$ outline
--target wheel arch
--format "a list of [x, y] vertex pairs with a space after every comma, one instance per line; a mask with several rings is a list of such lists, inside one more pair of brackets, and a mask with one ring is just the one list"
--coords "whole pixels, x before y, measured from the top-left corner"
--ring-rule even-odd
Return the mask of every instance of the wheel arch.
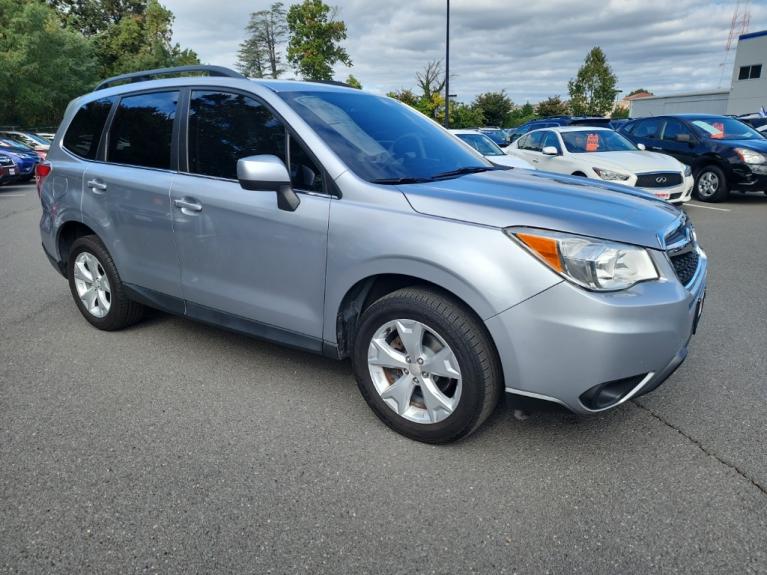
[[63, 223], [59, 228], [56, 240], [56, 244], [63, 274], [66, 277], [68, 273], [68, 258], [70, 249], [72, 245], [78, 238], [89, 235], [97, 235], [94, 230], [82, 222], [75, 220], [70, 220]]

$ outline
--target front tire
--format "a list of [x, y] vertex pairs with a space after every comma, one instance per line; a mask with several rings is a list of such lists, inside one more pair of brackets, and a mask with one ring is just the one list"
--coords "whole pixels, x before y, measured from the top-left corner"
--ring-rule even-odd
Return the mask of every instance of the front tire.
[[725, 175], [721, 169], [714, 165], [709, 165], [702, 168], [695, 180], [694, 193], [695, 197], [701, 201], [708, 202], [720, 202], [727, 199], [729, 191]]
[[144, 307], [128, 298], [112, 258], [100, 240], [94, 235], [80, 237], [72, 244], [67, 263], [70, 290], [78, 308], [86, 320], [96, 328], [107, 331], [113, 331], [121, 329], [138, 322], [143, 317]]
[[398, 290], [373, 303], [363, 314], [354, 344], [352, 363], [360, 391], [377, 416], [392, 429], [414, 440], [436, 444], [452, 442], [467, 436], [474, 431], [485, 421], [497, 404], [502, 388], [500, 365], [493, 345], [484, 327], [474, 314], [459, 302], [434, 288], [412, 287]]

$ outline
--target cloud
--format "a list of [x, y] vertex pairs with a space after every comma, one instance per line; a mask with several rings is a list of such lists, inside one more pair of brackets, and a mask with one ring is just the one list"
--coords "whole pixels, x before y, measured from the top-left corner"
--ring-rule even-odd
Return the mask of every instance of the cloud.
[[[604, 50], [624, 92], [641, 87], [659, 94], [707, 89], [729, 86], [733, 56], [722, 66], [735, 1], [669, 0], [545, 0], [521, 2], [506, 0], [452, 0], [451, 5], [451, 93], [456, 93], [459, 100], [468, 101], [481, 92], [505, 89], [515, 102], [538, 101], [551, 95], [567, 95], [567, 81], [574, 76], [588, 51], [597, 44]], [[336, 77], [342, 79], [352, 72], [367, 89], [382, 93], [395, 89], [414, 86], [415, 74], [427, 61], [444, 57], [445, 27], [445, 0], [337, 0], [338, 14], [347, 24], [348, 38], [344, 44], [354, 64], [352, 68], [337, 66]], [[269, 6], [270, 1], [234, 0], [213, 3], [208, 0], [162, 0], [175, 13], [174, 40], [197, 51], [204, 62], [233, 67], [249, 13]], [[767, 28], [767, 4], [751, 3], [751, 31]]]

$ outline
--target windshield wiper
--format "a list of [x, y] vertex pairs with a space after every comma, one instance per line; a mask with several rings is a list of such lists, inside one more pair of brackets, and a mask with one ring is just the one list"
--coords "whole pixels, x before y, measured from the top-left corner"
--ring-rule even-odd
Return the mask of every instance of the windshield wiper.
[[401, 177], [399, 178], [387, 178], [375, 179], [371, 180], [371, 183], [382, 184], [387, 185], [408, 184], [428, 182], [432, 178], [416, 177]]
[[472, 167], [463, 167], [458, 169], [437, 174], [431, 177], [432, 180], [443, 179], [469, 174], [477, 173], [487, 171], [491, 171], [499, 169], [495, 167], [479, 166], [474, 166]]

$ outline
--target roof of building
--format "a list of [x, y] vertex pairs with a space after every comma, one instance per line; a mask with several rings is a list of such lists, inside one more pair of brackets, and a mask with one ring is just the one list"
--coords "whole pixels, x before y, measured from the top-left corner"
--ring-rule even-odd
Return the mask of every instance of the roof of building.
[[762, 30], [764, 31], [760, 31], [749, 33], [743, 34], [739, 36], [739, 40], [744, 40], [763, 36], [767, 36], [767, 30]]

